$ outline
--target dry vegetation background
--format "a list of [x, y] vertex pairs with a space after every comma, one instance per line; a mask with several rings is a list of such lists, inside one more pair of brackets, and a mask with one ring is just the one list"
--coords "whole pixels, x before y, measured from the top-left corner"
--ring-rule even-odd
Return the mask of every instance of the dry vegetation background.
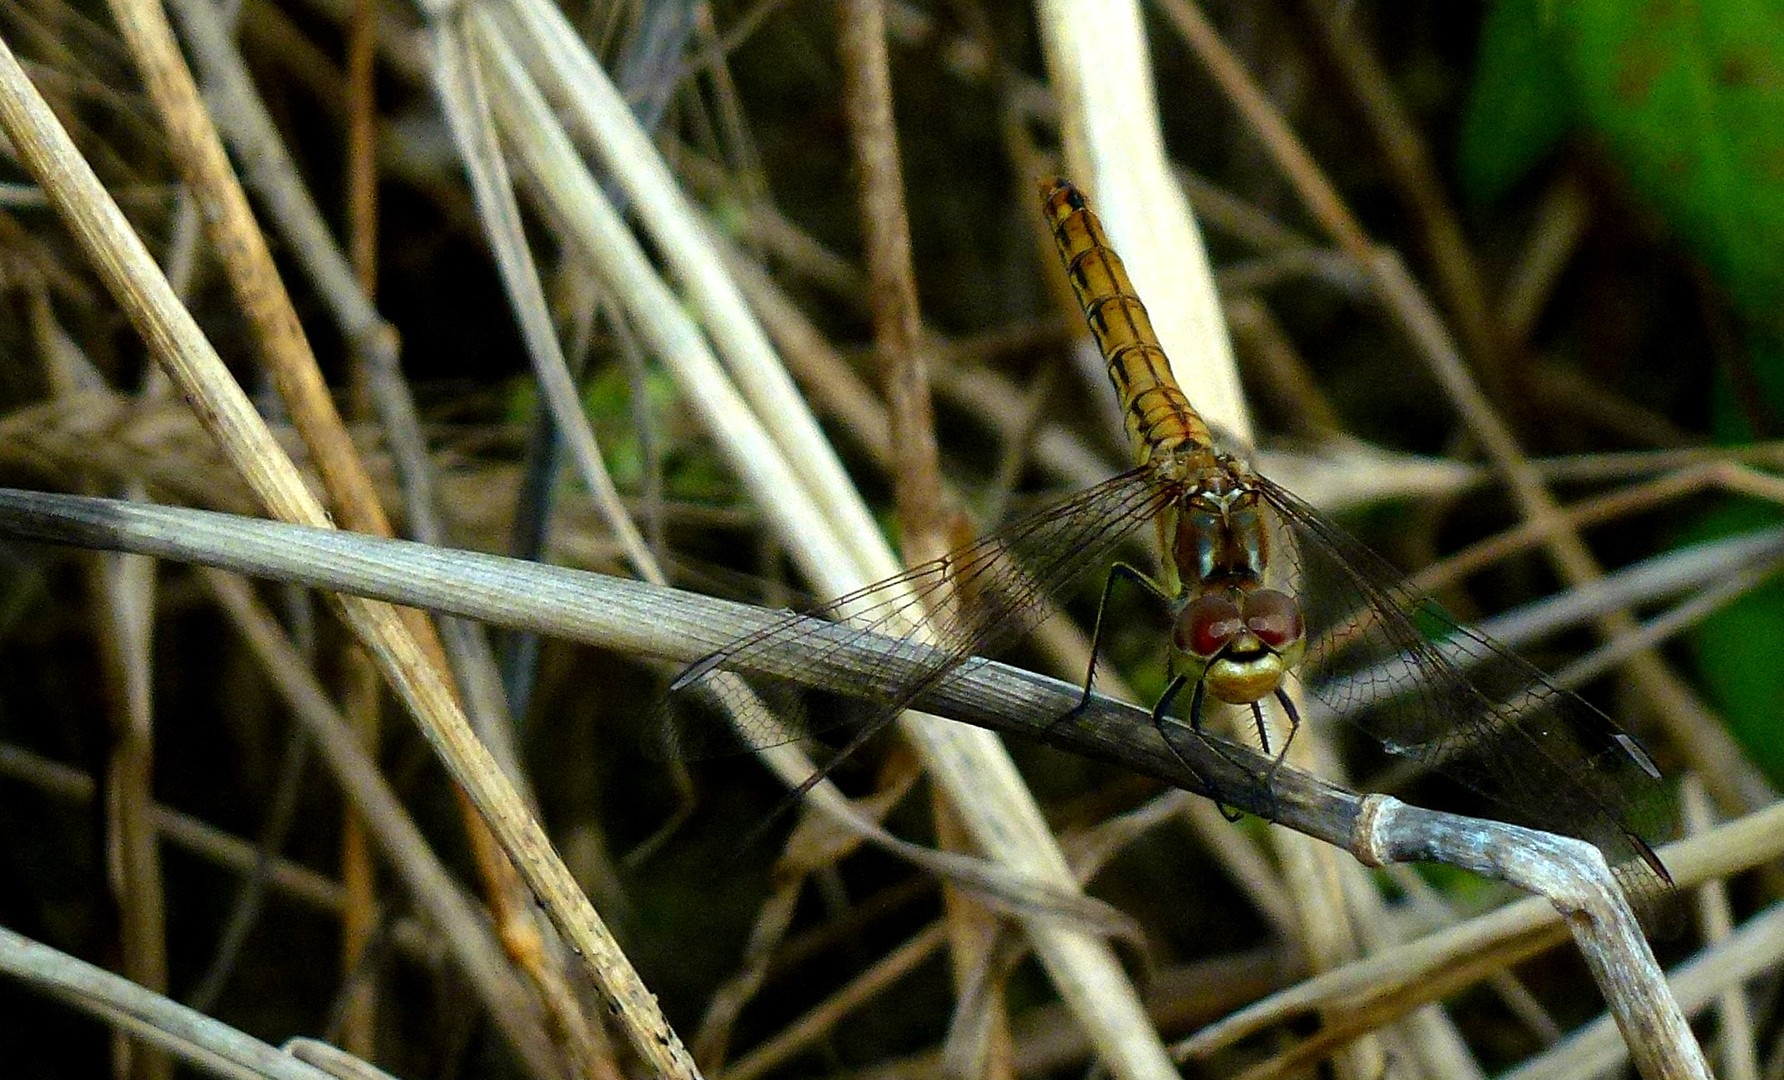
[[[1584, 60], [1488, 71], [1519, 51], [1476, 5], [1166, 2], [1143, 13], [1170, 175], [1198, 214], [1266, 471], [1352, 528], [1470, 619], [1562, 592], [1574, 573], [1523, 524], [1539, 511], [1498, 477], [1524, 468], [1576, 514], [1593, 559], [1615, 568], [1771, 518], [1731, 490], [1773, 500], [1775, 292], [1703, 208], [1664, 183], [1693, 171], [1595, 114]], [[189, 567], [8, 542], [0, 617], [0, 926], [143, 983], [257, 1039], [326, 1038], [401, 1076], [648, 1075], [649, 1069], [494, 848], [434, 753], [315, 593], [260, 583], [252, 597]], [[976, 0], [884, 6], [884, 34], [863, 21], [874, 3], [569, 4], [563, 14], [618, 84], [724, 255], [706, 268], [735, 278], [887, 531], [935, 546], [1122, 469], [1118, 417], [1059, 287], [1034, 194], [1035, 178], [1085, 166], [1073, 125], [1119, 124], [1055, 85], [1038, 26], [1068, 15]], [[634, 313], [521, 151], [523, 119], [497, 108], [532, 266], [491, 236], [492, 203], [473, 189], [435, 82], [455, 41], [409, 4], [321, 0], [168, 3], [243, 175], [280, 174], [307, 192], [393, 337], [319, 278], [313, 246], [254, 189], [273, 260], [381, 509], [305, 465], [341, 524], [633, 577], [642, 561], [610, 522], [617, 506], [675, 585], [779, 606], [827, 587], [806, 575]], [[973, 894], [796, 812], [756, 834], [787, 788], [745, 755], [675, 767], [641, 754], [670, 667], [562, 639], [447, 627], [447, 652], [504, 741], [549, 837], [708, 1076], [939, 1075], [945, 1046], [977, 1045], [986, 1075], [1084, 1075], [1097, 1055], [1044, 968]], [[1119, 914], [1116, 954], [1139, 994], [1165, 1042], [1203, 1031], [1185, 1067], [1192, 1075], [1477, 1075], [1531, 1060], [1548, 1075], [1584, 1075], [1555, 1041], [1601, 1011], [1585, 968], [1556, 933], [1493, 942], [1444, 965], [1370, 968], [1372, 995], [1293, 1002], [1231, 1039], [1206, 1027], [1311, 975], [1462, 924], [1506, 895], [1462, 874], [1369, 874], [1145, 779], [1044, 748], [1010, 747], [1091, 895]], [[0, 179], [0, 484], [262, 515], [265, 497], [163, 376], [93, 261], [11, 153]], [[183, 186], [211, 184], [141, 74], [143, 4], [15, 0], [0, 11], [4, 39], [287, 450], [312, 461], [292, 426], [321, 425], [270, 316]], [[1678, 777], [1703, 772], [1716, 816], [1735, 818], [1772, 802], [1762, 750], [1775, 742], [1779, 631], [1763, 603], [1627, 666], [1589, 690]], [[0, 983], [0, 1059], [8, 1076], [169, 1076], [170, 1059], [28, 980], [14, 954]], [[337, 774], [244, 628], [256, 603], [285, 629], [295, 667], [364, 733], [377, 771], [419, 828], [406, 855], [348, 819]], [[974, 845], [901, 746], [882, 738], [834, 777], [902, 837], [961, 851]], [[1748, 945], [1719, 1013], [1703, 1015], [1726, 1075], [1780, 1076], [1778, 985], [1767, 947]], [[912, 349], [928, 366], [944, 516], [920, 528], [893, 512], [896, 470], [925, 468], [882, 389]], [[567, 359], [617, 496], [599, 510], [578, 441], [552, 435], [528, 351]], [[1135, 600], [1104, 661], [1146, 702], [1163, 686], [1157, 617]], [[1171, 235], [1171, 206], [1134, 204], [1120, 158], [1076, 178], [1110, 201], [1117, 243]], [[1010, 659], [1076, 678], [1099, 577], [1062, 598], [1071, 618]], [[1753, 53], [1703, 60], [1721, 87], [1776, 86], [1777, 29]], [[480, 915], [445, 930], [403, 860], [433, 864]], [[245, 146], [241, 87], [223, 77], [232, 40], [284, 159]], [[1456, 399], [1419, 324], [1454, 342], [1479, 398]], [[1675, 874], [1729, 875], [1771, 855], [1751, 836], [1717, 863], [1674, 862]], [[872, 117], [890, 105], [902, 174], [860, 169], [856, 153], [890, 148]], [[1768, 911], [1776, 881], [1749, 874], [1731, 892], [1736, 921]], [[1178, 364], [1192, 400], [1222, 396], [1217, 356]], [[1776, 245], [1769, 204], [1729, 183], [1746, 228]], [[1350, 910], [1311, 889], [1299, 858], [1351, 883]], [[1550, 667], [1602, 640], [1584, 629], [1531, 652]], [[398, 488], [418, 461], [431, 473], [430, 523]], [[1746, 139], [1784, 141], [1765, 116], [1726, 107]], [[1661, 955], [1682, 962], [1715, 935], [1695, 921]], [[858, 75], [882, 43], [890, 62], [889, 99]], [[1631, 60], [1609, 83], [1638, 100], [1652, 74]], [[908, 280], [896, 245], [874, 229], [908, 219]], [[391, 419], [404, 392], [419, 418], [419, 442]], [[648, 258], [672, 266], [672, 242], [641, 229]], [[508, 289], [493, 248], [539, 289]], [[1700, 23], [1722, 34], [1737, 16], [1704, 4]], [[1377, 252], [1397, 251], [1409, 274], [1384, 278]], [[1105, 1067], [1139, 1077], [1147, 1051], [1112, 1060]], [[1545, 101], [1572, 119], [1533, 131]], [[500, 87], [488, 66], [455, 86]]]

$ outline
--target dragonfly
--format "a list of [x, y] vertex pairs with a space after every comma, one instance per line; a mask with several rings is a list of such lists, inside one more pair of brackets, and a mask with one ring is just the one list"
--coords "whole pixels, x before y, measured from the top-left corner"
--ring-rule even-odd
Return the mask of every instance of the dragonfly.
[[[1153, 726], [1172, 744], [1169, 712], [1187, 695], [1188, 727], [1199, 734], [1207, 717], [1224, 709], [1250, 721], [1265, 754], [1272, 753], [1268, 712], [1279, 708], [1288, 732], [1275, 749], [1279, 763], [1300, 724], [1295, 684], [1394, 754], [1470, 788], [1511, 822], [1585, 839], [1600, 847], [1632, 895], [1653, 897], [1672, 889], [1668, 871], [1645, 838], [1661, 773], [1646, 750], [1611, 719], [1507, 648], [1451, 618], [1361, 542], [1252, 468], [1244, 454], [1224, 450], [1177, 382], [1139, 296], [1084, 194], [1065, 180], [1040, 185], [1045, 219], [1120, 403], [1136, 466], [937, 559], [800, 615], [791, 613], [695, 662], [673, 681], [659, 725], [660, 751], [685, 760], [778, 745], [849, 722], [864, 725], [852, 748], [975, 656], [1010, 644], [1053, 612], [1055, 598], [1093, 567], [1106, 567], [1082, 701], [1088, 703], [1112, 593], [1123, 580], [1158, 599], [1169, 618], [1168, 683], [1152, 709]], [[899, 664], [862, 680], [866, 709], [818, 708], [798, 687], [759, 675], [791, 645], [818, 660], [864, 636], [887, 634], [902, 638]], [[1115, 558], [1117, 547], [1151, 524], [1162, 569], [1155, 576]]]

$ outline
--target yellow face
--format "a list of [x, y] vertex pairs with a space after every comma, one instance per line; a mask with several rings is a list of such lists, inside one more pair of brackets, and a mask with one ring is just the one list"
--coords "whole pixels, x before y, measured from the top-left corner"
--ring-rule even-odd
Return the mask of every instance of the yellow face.
[[1179, 614], [1173, 632], [1173, 649], [1183, 672], [1218, 700], [1231, 704], [1250, 704], [1273, 694], [1305, 653], [1305, 627], [1298, 603], [1284, 592], [1260, 587], [1236, 587], [1208, 591], [1188, 602]]

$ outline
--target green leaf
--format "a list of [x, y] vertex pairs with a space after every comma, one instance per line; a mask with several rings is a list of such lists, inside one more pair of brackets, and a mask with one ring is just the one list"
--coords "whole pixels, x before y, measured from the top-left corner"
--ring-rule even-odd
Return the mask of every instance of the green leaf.
[[1567, 73], [1557, 52], [1548, 0], [1502, 0], [1491, 8], [1483, 27], [1477, 65], [1463, 119], [1458, 156], [1461, 183], [1469, 199], [1479, 205], [1500, 198], [1551, 153], [1574, 124], [1573, 91], [1566, 83]]
[[[1784, 740], [1779, 740], [1777, 718], [1784, 703], [1784, 667], [1769, 661], [1771, 650], [1784, 636], [1784, 581], [1773, 579], [1703, 621], [1691, 638], [1699, 670], [1730, 733], [1774, 784], [1784, 784]], [[1775, 507], [1751, 501], [1729, 501], [1697, 519], [1683, 539], [1686, 543], [1721, 537], [1778, 524], [1781, 516]]]
[[1614, 155], [1635, 187], [1659, 210], [1724, 285], [1748, 319], [1772, 330], [1784, 325], [1779, 302], [1784, 277], [1784, 97], [1784, 14], [1773, 0], [1699, 0], [1693, 3], [1632, 3], [1627, 0], [1582, 0], [1555, 6], [1553, 15], [1581, 115]]

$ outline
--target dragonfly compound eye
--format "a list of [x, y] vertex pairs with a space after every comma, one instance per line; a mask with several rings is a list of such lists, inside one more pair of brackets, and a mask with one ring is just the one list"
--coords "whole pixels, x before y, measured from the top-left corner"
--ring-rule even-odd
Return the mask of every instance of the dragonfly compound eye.
[[1207, 659], [1222, 651], [1246, 626], [1237, 605], [1225, 595], [1205, 593], [1187, 605], [1178, 617], [1174, 635], [1179, 649], [1194, 656]]
[[1259, 589], [1247, 595], [1244, 611], [1244, 625], [1264, 644], [1277, 651], [1289, 649], [1301, 640], [1305, 632], [1299, 604], [1291, 597], [1279, 591], [1268, 589]]

